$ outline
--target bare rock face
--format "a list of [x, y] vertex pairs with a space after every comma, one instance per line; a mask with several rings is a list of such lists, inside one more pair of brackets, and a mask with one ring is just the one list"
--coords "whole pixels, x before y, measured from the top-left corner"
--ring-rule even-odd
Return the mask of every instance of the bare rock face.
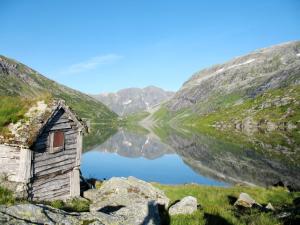
[[[245, 98], [254, 97], [270, 89], [278, 88], [289, 85], [300, 84], [300, 77], [299, 73], [300, 67], [300, 41], [295, 41], [260, 49], [244, 56], [238, 57], [223, 64], [219, 64], [202, 70], [194, 74], [181, 88], [167, 104], [168, 109], [172, 111], [177, 111], [185, 108], [189, 108], [201, 113], [208, 113], [217, 109], [211, 102], [221, 96], [231, 95], [240, 96], [237, 102], [241, 102]], [[286, 98], [284, 102], [278, 102], [278, 104], [285, 104], [290, 100]], [[209, 103], [211, 107], [204, 107]]]
[[102, 212], [111, 215], [124, 218], [126, 224], [160, 224], [159, 208], [165, 208], [169, 205], [169, 200], [162, 191], [159, 190], [148, 183], [130, 176], [129, 178], [113, 178], [103, 183], [103, 185], [98, 189], [89, 190], [84, 193], [84, 196], [92, 201], [90, 208], [90, 212]]
[[194, 213], [197, 209], [197, 200], [196, 198], [191, 196], [187, 196], [180, 200], [180, 201], [169, 208], [169, 214], [171, 215], [186, 214], [190, 214]]
[[171, 98], [175, 94], [170, 91], [166, 91], [160, 88], [153, 86], [142, 88], [131, 88], [123, 89], [115, 93], [104, 93], [97, 95], [92, 96], [107, 105], [111, 110], [122, 116], [147, 110], [152, 107], [161, 103]]

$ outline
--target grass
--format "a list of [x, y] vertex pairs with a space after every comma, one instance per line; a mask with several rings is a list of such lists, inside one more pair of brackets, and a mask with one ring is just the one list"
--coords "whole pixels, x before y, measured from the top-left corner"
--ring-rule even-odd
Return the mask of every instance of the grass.
[[7, 127], [10, 123], [15, 123], [21, 119], [25, 119], [26, 121], [26, 117], [25, 115], [27, 111], [39, 101], [43, 101], [47, 104], [51, 101], [53, 100], [52, 96], [46, 93], [42, 94], [38, 97], [31, 98], [16, 96], [0, 96], [0, 135], [6, 136], [10, 135], [8, 130]]
[[85, 199], [76, 198], [66, 201], [59, 200], [55, 200], [51, 202], [47, 202], [46, 204], [58, 209], [60, 209], [69, 212], [87, 212], [89, 211], [90, 201], [89, 201]]
[[0, 186], [0, 205], [12, 205], [16, 203], [17, 202], [14, 196], [12, 191], [8, 190], [7, 189]]
[[282, 224], [282, 222], [275, 218], [273, 213], [269, 213], [263, 212], [253, 209], [241, 212], [233, 204], [234, 202], [241, 192], [246, 192], [260, 204], [265, 205], [270, 202], [278, 212], [286, 206], [292, 205], [295, 198], [300, 196], [300, 192], [289, 192], [282, 188], [276, 188], [274, 187], [267, 189], [259, 187], [244, 187], [240, 186], [228, 187], [216, 187], [196, 185], [177, 185], [171, 186], [169, 185], [153, 184], [158, 188], [164, 191], [166, 195], [170, 198], [171, 204], [181, 199], [186, 196], [193, 196], [197, 198], [200, 208], [193, 215], [184, 215], [172, 216], [170, 220], [172, 225], [180, 225], [189, 224], [193, 225], [210, 224], [216, 224], [220, 225], [225, 224], [234, 224], [241, 225], [248, 224], [267, 225]]
[[20, 120], [25, 118], [25, 115], [29, 108], [34, 105], [37, 101], [41, 100], [45, 100], [47, 103], [50, 99], [50, 95], [43, 95], [38, 98], [31, 98], [31, 99], [13, 96], [0, 96], [0, 134], [5, 135], [3, 136], [9, 135], [8, 128], [7, 130], [7, 125], [11, 123], [15, 123]]
[[10, 123], [14, 123], [18, 121], [19, 120], [24, 118], [24, 114], [27, 112], [30, 107], [32, 103], [32, 101], [26, 99], [22, 99], [18, 97], [0, 97], [0, 129], [2, 129], [7, 125]]

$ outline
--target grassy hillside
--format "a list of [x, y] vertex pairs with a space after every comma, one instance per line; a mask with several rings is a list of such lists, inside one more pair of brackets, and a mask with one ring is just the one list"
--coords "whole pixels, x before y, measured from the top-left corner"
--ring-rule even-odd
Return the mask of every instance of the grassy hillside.
[[92, 122], [109, 122], [116, 119], [117, 115], [108, 109], [105, 105], [85, 94], [57, 83], [47, 78], [30, 68], [20, 63], [0, 55], [0, 96], [19, 96], [27, 99], [40, 97], [42, 95], [50, 95], [55, 98], [59, 98], [64, 99], [69, 106], [77, 112], [80, 117], [89, 119]]
[[[194, 225], [210, 224], [215, 225], [226, 225], [231, 224], [242, 225], [250, 224], [263, 225], [286, 224], [295, 224], [299, 219], [299, 211], [293, 202], [300, 196], [299, 192], [291, 193], [282, 188], [271, 188], [267, 189], [259, 187], [246, 187], [236, 186], [227, 188], [221, 187], [215, 187], [196, 185], [191, 184], [187, 185], [176, 185], [172, 186], [168, 185], [155, 184], [155, 186], [164, 191], [166, 195], [170, 198], [171, 204], [181, 199], [186, 196], [192, 196], [196, 197], [200, 206], [198, 210], [191, 215], [182, 215], [172, 216], [170, 219], [170, 225], [183, 225], [187, 224]], [[263, 205], [267, 205], [269, 202], [275, 207], [275, 212], [263, 212], [255, 208], [242, 210], [237, 208], [233, 204], [241, 192], [246, 192], [258, 202]], [[288, 212], [292, 214], [287, 219], [278, 219], [275, 215], [281, 212]]]

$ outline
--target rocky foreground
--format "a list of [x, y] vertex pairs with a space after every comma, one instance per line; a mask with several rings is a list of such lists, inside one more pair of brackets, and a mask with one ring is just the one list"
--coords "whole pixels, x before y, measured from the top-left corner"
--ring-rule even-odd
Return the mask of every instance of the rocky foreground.
[[[11, 206], [5, 205], [0, 205], [0, 224], [11, 224], [15, 225], [26, 224], [45, 224], [49, 225], [56, 224], [78, 224], [119, 225], [123, 224], [138, 225], [151, 224], [155, 225], [162, 224], [223, 224], [223, 222], [229, 222], [225, 224], [264, 224], [297, 224], [298, 220], [300, 193], [296, 192], [292, 193], [283, 188], [275, 188], [265, 189], [257, 187], [245, 187], [237, 186], [230, 188], [224, 188], [194, 185], [184, 185], [172, 186], [155, 184], [151, 184], [133, 177], [127, 178], [113, 178], [100, 184], [100, 187], [84, 192], [84, 197], [79, 201], [85, 201], [89, 203], [89, 208], [88, 212], [72, 212], [59, 209], [44, 204], [28, 203], [16, 204]], [[201, 200], [201, 204], [198, 204], [198, 200]], [[164, 190], [170, 198], [165, 195]], [[249, 193], [242, 193], [246, 191]]]
[[[85, 192], [83, 197], [91, 201], [90, 208], [90, 212], [79, 213], [71, 212], [67, 212], [42, 204], [22, 204], [11, 206], [0, 206], [0, 224], [76, 224], [161, 224], [161, 216], [167, 210], [170, 201], [162, 191], [154, 187], [148, 183], [130, 176], [129, 178], [113, 178], [107, 181], [98, 189], [92, 189]], [[172, 215], [178, 214], [189, 214], [197, 210], [197, 200], [190, 196], [172, 207]]]

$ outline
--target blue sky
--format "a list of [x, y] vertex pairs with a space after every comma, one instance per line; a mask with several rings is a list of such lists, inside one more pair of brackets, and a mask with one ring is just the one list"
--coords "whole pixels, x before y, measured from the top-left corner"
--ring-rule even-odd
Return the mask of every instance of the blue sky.
[[177, 90], [194, 72], [214, 64], [220, 63], [258, 48], [265, 47], [283, 42], [300, 39], [300, 0], [287, 0], [283, 1], [275, 0], [229, 1], [171, 0], [100, 0], [96, 1], [56, 0], [41, 1], [37, 0], [0, 0], [0, 19], [1, 23], [0, 44], [0, 54], [16, 59], [37, 70], [49, 78], [71, 87], [87, 93], [109, 92], [129, 87], [143, 87], [149, 85], [155, 85], [170, 90]]

